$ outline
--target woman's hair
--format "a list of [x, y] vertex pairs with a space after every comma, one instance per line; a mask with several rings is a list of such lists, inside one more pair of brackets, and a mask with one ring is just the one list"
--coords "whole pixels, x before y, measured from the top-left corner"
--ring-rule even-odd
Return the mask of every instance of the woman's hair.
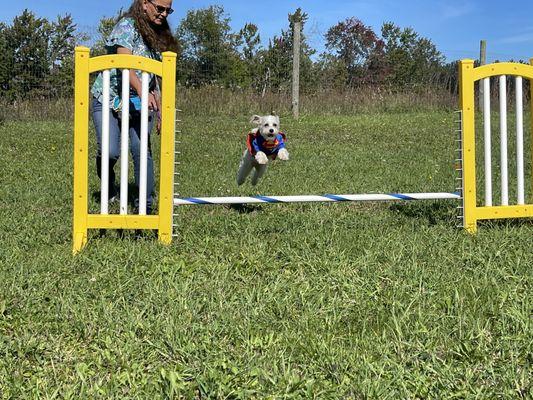
[[158, 26], [152, 23], [147, 17], [143, 8], [143, 0], [134, 0], [128, 11], [122, 16], [133, 18], [136, 27], [148, 47], [159, 52], [170, 51], [178, 52], [178, 45], [177, 41], [172, 34], [170, 27], [166, 19], [164, 20], [162, 25]]

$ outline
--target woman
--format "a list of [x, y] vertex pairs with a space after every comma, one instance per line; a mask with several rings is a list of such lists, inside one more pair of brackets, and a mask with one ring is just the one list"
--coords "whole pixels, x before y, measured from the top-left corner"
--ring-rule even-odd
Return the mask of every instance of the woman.
[[[171, 32], [167, 19], [172, 12], [172, 0], [134, 0], [126, 14], [121, 17], [107, 40], [106, 45], [108, 54], [131, 54], [150, 58], [160, 61], [162, 51], [177, 51], [177, 43]], [[120, 113], [112, 109], [113, 103], [110, 110], [109, 166], [109, 201], [115, 200], [118, 192], [115, 180], [114, 166], [120, 155], [120, 135], [121, 130]], [[140, 141], [141, 121], [139, 107], [131, 102], [130, 107], [130, 126], [129, 137], [130, 149], [134, 163], [135, 183], [139, 188], [140, 162]], [[97, 174], [101, 177], [102, 104], [103, 98], [103, 78], [101, 73], [97, 78], [92, 88], [93, 102], [92, 114], [96, 132], [98, 145], [97, 162]], [[150, 81], [150, 91], [148, 102], [150, 112], [149, 125], [149, 132], [153, 129], [154, 117], [159, 115], [160, 101], [160, 91], [156, 77], [152, 75]], [[147, 169], [147, 214], [151, 213], [153, 201], [154, 181], [154, 171], [151, 151], [149, 149]], [[121, 82], [122, 77], [120, 72], [112, 69], [111, 74], [110, 98], [112, 103], [122, 94]], [[142, 88], [140, 71], [130, 70], [130, 98], [141, 97]], [[139, 198], [134, 201], [138, 208]], [[160, 121], [158, 117], [158, 130]]]

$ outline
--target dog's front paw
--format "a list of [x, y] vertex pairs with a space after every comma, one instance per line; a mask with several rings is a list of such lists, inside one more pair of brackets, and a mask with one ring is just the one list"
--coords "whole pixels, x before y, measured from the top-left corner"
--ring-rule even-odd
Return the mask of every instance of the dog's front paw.
[[257, 152], [257, 155], [256, 153], [255, 157], [256, 160], [259, 164], [264, 165], [268, 163], [268, 158], [264, 152]]
[[289, 155], [288, 151], [284, 148], [283, 148], [279, 150], [278, 155], [279, 159], [283, 161], [285, 161], [289, 160]]

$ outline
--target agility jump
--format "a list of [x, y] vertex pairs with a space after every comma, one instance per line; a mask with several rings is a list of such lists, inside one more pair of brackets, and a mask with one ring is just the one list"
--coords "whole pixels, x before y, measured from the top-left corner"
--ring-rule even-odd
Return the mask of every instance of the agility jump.
[[[176, 58], [175, 53], [164, 53], [162, 62], [129, 55], [110, 55], [91, 58], [88, 48], [78, 47], [76, 52], [74, 157], [74, 199], [73, 252], [77, 253], [87, 244], [87, 229], [145, 229], [158, 230], [160, 243], [170, 244], [172, 239], [172, 222], [175, 206], [263, 203], [394, 201], [434, 200], [445, 199], [460, 200], [461, 226], [471, 233], [476, 233], [477, 221], [487, 219], [518, 218], [533, 217], [533, 201], [526, 202], [525, 183], [523, 121], [523, 77], [533, 82], [533, 66], [514, 63], [493, 64], [475, 68], [473, 60], [463, 60], [460, 64], [460, 119], [458, 123], [458, 139], [459, 145], [457, 163], [460, 184], [456, 192], [425, 193], [369, 194], [231, 197], [201, 197], [179, 198], [174, 193]], [[127, 167], [128, 163], [127, 140], [127, 122], [123, 128], [123, 134], [126, 138], [122, 143], [123, 151], [121, 157], [121, 200], [120, 215], [109, 215], [106, 186], [102, 186], [100, 214], [93, 215], [88, 213], [88, 171], [89, 77], [92, 73], [112, 69], [128, 70], [135, 69], [162, 77], [162, 113], [159, 202], [158, 215], [146, 215], [146, 204], [139, 204], [139, 215], [127, 215]], [[501, 192], [501, 205], [494, 206], [492, 199], [492, 183], [490, 103], [489, 77], [500, 76]], [[517, 174], [518, 196], [516, 204], [510, 206], [508, 173], [506, 76], [514, 76], [516, 80], [517, 148]], [[478, 207], [476, 185], [476, 143], [474, 93], [476, 81], [482, 81], [485, 88], [484, 108], [485, 204]], [[148, 109], [144, 100], [141, 113], [146, 126]], [[142, 128], [141, 142], [147, 142], [147, 128]], [[140, 192], [146, 189], [146, 179], [141, 176]], [[108, 150], [104, 146], [106, 139], [102, 138], [102, 160]], [[128, 115], [127, 101], [123, 101], [122, 113]], [[147, 145], [141, 147], [141, 157], [146, 157]], [[109, 90], [109, 82], [105, 79], [104, 90]], [[107, 182], [107, 176], [102, 178], [102, 185]], [[102, 167], [102, 175], [110, 173]], [[127, 99], [128, 94], [125, 89], [123, 95]]]
[[[463, 174], [463, 227], [474, 234], [477, 230], [477, 222], [481, 220], [533, 217], [533, 201], [530, 193], [529, 202], [526, 201], [525, 188], [524, 130], [523, 79], [529, 79], [531, 88], [530, 109], [533, 123], [533, 57], [528, 65], [517, 63], [496, 63], [474, 68], [474, 60], [463, 60], [460, 64], [460, 102], [462, 118], [462, 129], [463, 141], [461, 154]], [[490, 77], [499, 77], [500, 157], [500, 186], [501, 198], [498, 206], [493, 204], [492, 151], [492, 135], [490, 101]], [[508, 141], [507, 107], [507, 75], [515, 78], [516, 98], [516, 160], [517, 200], [512, 202], [509, 198]], [[483, 134], [485, 191], [484, 204], [477, 197], [475, 106], [474, 85], [478, 81], [484, 85], [484, 99]], [[531, 151], [533, 155], [533, 126], [532, 127]]]
[[[174, 124], [176, 84], [176, 53], [164, 52], [161, 62], [137, 56], [127, 55], [109, 55], [91, 58], [89, 48], [77, 47], [75, 58], [75, 86], [74, 167], [73, 253], [77, 253], [86, 245], [88, 229], [145, 229], [158, 230], [160, 243], [171, 244], [172, 234], [174, 155]], [[143, 71], [143, 96], [141, 115], [142, 124], [141, 131], [141, 172], [139, 190], [140, 194], [139, 215], [128, 215], [127, 206], [128, 135], [128, 118], [123, 118], [121, 141], [121, 200], [120, 215], [110, 215], [108, 209], [108, 195], [107, 186], [109, 170], [105, 164], [109, 154], [109, 121], [103, 120], [102, 149], [101, 209], [98, 215], [88, 214], [89, 115], [89, 81], [91, 73], [104, 71], [104, 97], [109, 100], [109, 75], [107, 71], [112, 69], [123, 69], [123, 78], [127, 79], [129, 69]], [[141, 194], [146, 193], [146, 163], [148, 148], [148, 106], [146, 100], [148, 96], [148, 73], [154, 74], [162, 78], [161, 142], [160, 169], [159, 207], [158, 215], [146, 215], [146, 196]], [[129, 115], [129, 90], [123, 90], [122, 115]], [[109, 111], [109, 101], [103, 101], [104, 117]]]

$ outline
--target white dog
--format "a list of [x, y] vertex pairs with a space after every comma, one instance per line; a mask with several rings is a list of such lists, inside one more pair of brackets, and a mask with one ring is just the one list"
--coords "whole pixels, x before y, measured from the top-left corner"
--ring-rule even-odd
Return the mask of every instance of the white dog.
[[277, 158], [285, 161], [289, 159], [289, 154], [285, 146], [285, 135], [280, 130], [280, 120], [278, 116], [268, 115], [270, 116], [262, 116], [254, 115], [251, 119], [251, 123], [256, 124], [257, 128], [253, 129], [247, 136], [247, 147], [242, 156], [237, 177], [237, 184], [242, 185], [252, 170], [255, 169], [250, 183], [255, 186], [266, 171], [268, 162]]

